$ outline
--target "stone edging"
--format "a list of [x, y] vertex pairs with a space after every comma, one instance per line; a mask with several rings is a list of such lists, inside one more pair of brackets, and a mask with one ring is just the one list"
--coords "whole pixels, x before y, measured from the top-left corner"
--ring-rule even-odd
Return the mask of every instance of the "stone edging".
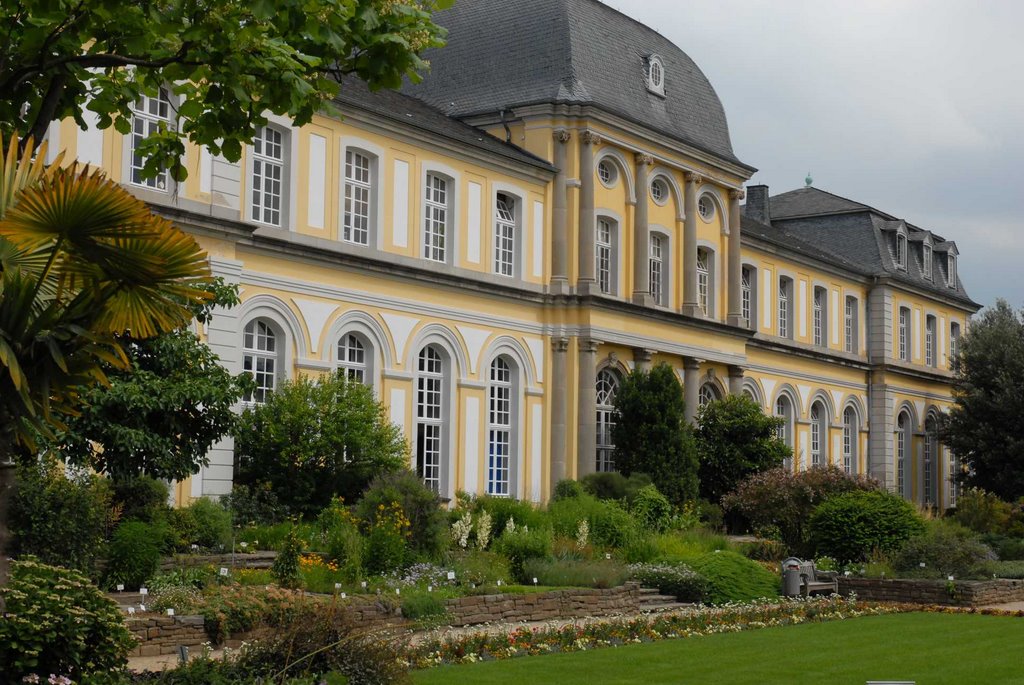
[[839, 592], [843, 595], [854, 593], [860, 600], [948, 606], [974, 607], [1024, 601], [1024, 580], [997, 579], [980, 581], [956, 580], [952, 581], [915, 579], [871, 579], [839, 577]]

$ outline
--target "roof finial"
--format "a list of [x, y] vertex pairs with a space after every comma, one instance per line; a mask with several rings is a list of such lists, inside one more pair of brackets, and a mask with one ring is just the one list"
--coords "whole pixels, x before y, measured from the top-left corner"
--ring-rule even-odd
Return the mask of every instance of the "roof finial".
[[813, 179], [810, 173], [809, 171], [805, 179], [805, 187], [811, 187], [813, 183]]

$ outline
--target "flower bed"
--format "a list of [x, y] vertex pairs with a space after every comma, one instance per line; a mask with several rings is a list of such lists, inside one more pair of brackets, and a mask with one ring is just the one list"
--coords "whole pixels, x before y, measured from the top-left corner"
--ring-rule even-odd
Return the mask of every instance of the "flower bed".
[[609, 620], [585, 625], [572, 624], [559, 627], [521, 628], [508, 632], [481, 632], [438, 637], [410, 647], [408, 659], [412, 667], [423, 668], [444, 664], [467, 663], [489, 659], [500, 659], [556, 652], [570, 652], [609, 646], [741, 631], [766, 627], [835, 620], [870, 615], [878, 615], [918, 610], [916, 606], [896, 604], [879, 605], [858, 603], [852, 599], [833, 597], [787, 600], [762, 600], [749, 603], [712, 608], [702, 607], [684, 612], [628, 619]]

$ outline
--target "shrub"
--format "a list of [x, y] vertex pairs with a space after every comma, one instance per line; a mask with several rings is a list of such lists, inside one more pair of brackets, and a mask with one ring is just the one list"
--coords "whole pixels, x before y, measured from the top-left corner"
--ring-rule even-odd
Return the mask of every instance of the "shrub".
[[657, 551], [653, 560], [665, 562], [683, 562], [710, 552], [718, 550], [731, 550], [731, 545], [725, 536], [714, 532], [698, 528], [687, 531], [668, 533], [652, 536], [651, 539]]
[[14, 555], [33, 555], [43, 562], [74, 568], [87, 573], [92, 572], [112, 519], [110, 482], [100, 477], [84, 475], [67, 477], [63, 468], [56, 460], [45, 459], [32, 466], [19, 468], [17, 484], [10, 502], [9, 521], [13, 542], [10, 552]]
[[315, 601], [307, 595], [294, 591], [272, 587], [253, 587], [241, 585], [212, 585], [205, 590], [199, 611], [204, 617], [204, 625], [209, 637], [214, 644], [221, 644], [232, 634], [249, 631], [262, 626], [275, 628], [289, 623], [298, 612]]
[[406, 562], [407, 542], [410, 535], [410, 522], [405, 516], [401, 507], [396, 501], [389, 506], [379, 505], [374, 519], [370, 525], [366, 538], [364, 556], [365, 567], [368, 572], [381, 575], [401, 569]]
[[978, 533], [1001, 533], [1005, 532], [1011, 521], [1014, 512], [1011, 504], [1002, 500], [997, 496], [976, 488], [967, 488], [959, 495], [953, 517], [960, 524]]
[[514, 520], [516, 526], [526, 525], [530, 528], [540, 528], [546, 524], [546, 517], [543, 511], [539, 510], [531, 503], [510, 498], [492, 497], [484, 495], [474, 499], [471, 506], [471, 510], [475, 515], [485, 511], [492, 515], [491, 527], [492, 535], [499, 534], [505, 530], [510, 519]]
[[631, 512], [646, 531], [662, 532], [668, 528], [673, 519], [673, 507], [666, 497], [659, 492], [655, 486], [649, 485], [639, 489], [633, 499], [631, 506]]
[[231, 512], [233, 521], [237, 524], [250, 525], [270, 525], [280, 522], [286, 517], [287, 513], [272, 490], [269, 483], [264, 482], [252, 487], [235, 483], [230, 494], [222, 499], [225, 507]]
[[692, 559], [690, 563], [691, 568], [703, 577], [707, 583], [706, 602], [713, 604], [748, 601], [764, 597], [773, 598], [779, 596], [780, 578], [778, 574], [768, 570], [759, 564], [735, 552], [723, 550], [705, 554]]
[[631, 503], [633, 498], [640, 489], [651, 484], [651, 478], [643, 473], [634, 473], [627, 477], [618, 472], [599, 472], [586, 475], [580, 482], [584, 490], [599, 499], [624, 500]]
[[137, 520], [151, 523], [164, 521], [167, 517], [169, 497], [169, 489], [166, 483], [148, 476], [139, 476], [127, 479], [113, 481], [113, 494], [114, 502], [122, 507], [121, 517], [125, 520]]
[[507, 558], [495, 552], [473, 550], [454, 554], [452, 558], [452, 568], [455, 572], [457, 581], [464, 585], [471, 584], [479, 586], [488, 585], [494, 585], [500, 580], [506, 584], [515, 577], [511, 571]]
[[389, 685], [409, 682], [408, 667], [404, 665], [403, 653], [397, 641], [380, 633], [368, 633], [353, 622], [340, 602], [301, 604], [291, 615], [245, 650], [236, 663], [237, 672], [244, 675], [238, 682], [291, 682], [295, 679], [314, 677], [317, 683], [326, 673], [337, 672], [346, 677], [348, 683], [364, 685]]
[[631, 564], [628, 569], [631, 579], [635, 580], [640, 583], [643, 587], [656, 588], [663, 594], [675, 596], [681, 602], [703, 602], [707, 593], [707, 583], [703, 577], [684, 564], [650, 563]]
[[740, 546], [741, 552], [748, 558], [758, 561], [766, 561], [781, 562], [787, 555], [787, 550], [785, 546], [781, 541], [766, 539], [759, 539], [751, 542], [742, 543]]
[[812, 549], [806, 527], [813, 511], [830, 496], [856, 490], [868, 491], [880, 488], [878, 482], [865, 477], [850, 475], [835, 467], [813, 467], [807, 470], [794, 473], [783, 467], [755, 474], [742, 482], [735, 491], [722, 499], [724, 509], [743, 517], [759, 536], [780, 539], [791, 553], [803, 556], [810, 556]]
[[269, 485], [282, 505], [293, 515], [314, 516], [339, 495], [353, 500], [376, 475], [401, 469], [408, 463], [407, 444], [399, 429], [392, 424], [383, 404], [375, 399], [372, 388], [338, 373], [314, 380], [303, 377], [282, 384], [264, 403], [245, 409], [236, 428], [236, 482], [258, 490]]
[[191, 586], [179, 585], [181, 586], [166, 586], [156, 590], [150, 589], [151, 594], [148, 604], [153, 611], [162, 612], [169, 608], [182, 615], [193, 613], [201, 603], [202, 596], [199, 590]]
[[978, 575], [985, 578], [992, 577], [1007, 579], [1024, 579], [1024, 561], [1015, 560], [1013, 561], [988, 561], [981, 564]]
[[944, 578], [949, 575], [961, 578], [982, 574], [980, 568], [983, 563], [995, 559], [992, 550], [978, 540], [970, 530], [952, 521], [936, 520], [928, 523], [924, 533], [909, 540], [893, 555], [892, 566], [901, 577]]
[[778, 428], [783, 424], [783, 419], [766, 415], [759, 403], [743, 395], [730, 395], [721, 400], [705, 404], [698, 413], [696, 434], [699, 459], [699, 490], [701, 498], [716, 503], [750, 475], [780, 466], [785, 458], [793, 452], [778, 436]]
[[363, 567], [363, 551], [364, 541], [358, 529], [358, 522], [340, 499], [334, 501], [317, 517], [320, 526], [324, 552], [336, 563], [344, 578], [351, 582], [360, 577]]
[[74, 571], [44, 564], [32, 558], [13, 562], [7, 587], [0, 587], [0, 603], [5, 604], [5, 617], [0, 622], [0, 662], [3, 666], [3, 682], [22, 682], [24, 677], [34, 675], [44, 679], [51, 674], [66, 675], [76, 680], [92, 674], [111, 674], [122, 670], [127, 665], [127, 655], [135, 643], [116, 604], [107, 598], [84, 576]]
[[901, 497], [885, 491], [854, 491], [833, 496], [827, 499], [814, 511], [808, 524], [808, 530], [817, 554], [824, 554], [834, 558], [841, 564], [865, 560], [874, 549], [884, 553], [894, 551], [906, 540], [923, 532], [923, 523], [912, 505]]
[[556, 501], [562, 499], [567, 499], [577, 497], [583, 494], [584, 490], [582, 484], [576, 480], [568, 479], [563, 479], [557, 483], [552, 494], [551, 501]]
[[424, 485], [418, 476], [408, 469], [377, 477], [365, 492], [357, 507], [357, 515], [364, 523], [371, 524], [375, 521], [381, 506], [388, 507], [393, 503], [398, 503], [410, 525], [409, 541], [413, 550], [434, 558], [447, 548], [449, 536], [446, 513], [442, 508], [438, 495]]
[[219, 503], [207, 498], [200, 498], [191, 503], [187, 508], [195, 519], [197, 527], [195, 543], [204, 548], [213, 549], [219, 549], [230, 545], [232, 520], [230, 512]]
[[550, 557], [552, 550], [552, 538], [551, 531], [546, 529], [533, 529], [527, 530], [520, 528], [514, 531], [506, 531], [494, 542], [494, 551], [508, 559], [510, 571], [519, 582], [526, 583], [533, 578], [526, 575], [524, 568], [525, 562], [532, 559], [545, 559]]
[[602, 589], [620, 586], [630, 577], [626, 567], [619, 562], [603, 560], [585, 561], [535, 558], [525, 561], [523, 565], [524, 578], [531, 582], [536, 577], [539, 585], [550, 586], [598, 588]]
[[698, 464], [696, 442], [692, 430], [685, 419], [685, 405], [682, 388], [675, 371], [666, 363], [658, 363], [651, 371], [633, 370], [621, 383], [615, 395], [616, 420], [612, 430], [612, 439], [616, 447], [615, 461], [617, 469], [624, 474], [645, 473], [665, 496], [677, 506], [697, 497]]
[[403, 593], [401, 603], [401, 612], [404, 617], [411, 620], [419, 620], [442, 617], [448, 614], [444, 596], [436, 592], [412, 591], [414, 592]]
[[282, 588], [295, 588], [299, 586], [299, 562], [302, 549], [302, 542], [298, 536], [297, 529], [293, 525], [272, 565], [272, 574]]
[[980, 536], [981, 541], [993, 549], [1000, 560], [1024, 560], [1024, 538], [990, 534]]
[[159, 565], [163, 543], [167, 536], [166, 524], [159, 523], [153, 524], [140, 521], [127, 521], [118, 526], [108, 547], [107, 564], [104, 575], [105, 584], [108, 588], [122, 583], [128, 588], [138, 588], [154, 575]]
[[576, 498], [559, 500], [549, 505], [548, 514], [557, 535], [575, 538], [578, 532], [580, 520], [588, 521], [590, 543], [597, 546], [620, 548], [628, 546], [639, 534], [636, 520], [615, 500], [599, 500], [591, 495], [584, 495]]

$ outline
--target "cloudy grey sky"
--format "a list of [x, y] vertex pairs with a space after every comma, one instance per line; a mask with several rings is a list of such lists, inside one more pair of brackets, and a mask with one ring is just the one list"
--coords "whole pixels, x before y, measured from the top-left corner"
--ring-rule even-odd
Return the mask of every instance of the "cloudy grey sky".
[[1024, 306], [1024, 136], [1024, 45], [1019, 34], [1024, 22], [1024, 3], [1017, 0], [966, 2], [958, 0], [721, 0], [704, 3], [682, 3], [677, 0], [604, 0], [608, 4], [660, 31], [691, 56], [710, 79], [726, 109], [735, 153], [760, 170], [751, 181], [769, 184], [773, 193], [799, 188], [810, 170], [816, 187], [869, 204], [957, 242], [961, 253], [960, 273], [970, 296], [986, 306], [1003, 296], [1015, 307]]

